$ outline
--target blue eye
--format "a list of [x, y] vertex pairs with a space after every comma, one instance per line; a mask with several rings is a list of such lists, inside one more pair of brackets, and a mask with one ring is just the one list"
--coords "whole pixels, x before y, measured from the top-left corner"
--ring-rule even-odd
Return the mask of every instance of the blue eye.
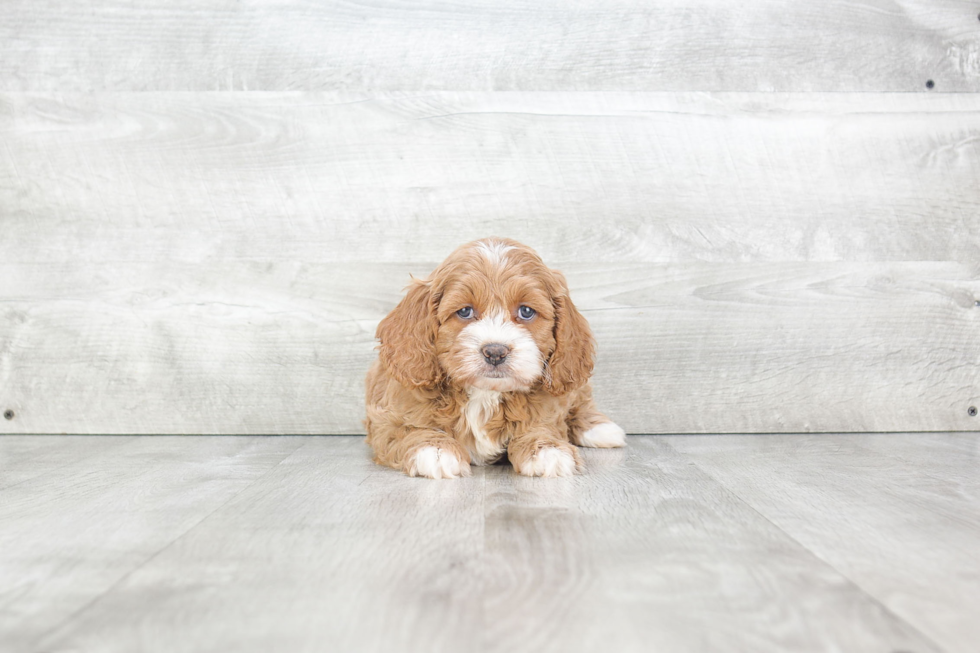
[[459, 309], [455, 314], [461, 319], [467, 320], [473, 317], [473, 307], [466, 307]]
[[532, 319], [536, 315], [536, 311], [528, 306], [523, 305], [518, 308], [518, 317], [521, 319], [526, 321]]

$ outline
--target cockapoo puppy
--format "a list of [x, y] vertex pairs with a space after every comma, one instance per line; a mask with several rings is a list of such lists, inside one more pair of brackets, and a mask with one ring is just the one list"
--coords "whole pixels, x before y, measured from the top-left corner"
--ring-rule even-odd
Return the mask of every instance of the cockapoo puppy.
[[625, 432], [595, 408], [590, 383], [595, 347], [589, 325], [571, 301], [564, 275], [547, 267], [533, 250], [510, 239], [490, 238], [460, 246], [426, 279], [413, 279], [405, 297], [377, 327], [379, 357], [369, 370], [366, 382], [367, 441], [374, 450], [376, 463], [399, 469], [412, 476], [451, 478], [470, 475], [470, 464], [491, 464], [506, 454], [516, 471], [527, 476], [569, 476], [583, 468], [576, 447], [624, 447]]

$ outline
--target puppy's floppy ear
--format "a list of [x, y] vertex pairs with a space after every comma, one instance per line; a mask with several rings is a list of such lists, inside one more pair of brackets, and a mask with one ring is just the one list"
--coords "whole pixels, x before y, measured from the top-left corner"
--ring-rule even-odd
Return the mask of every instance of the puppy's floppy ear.
[[545, 378], [545, 386], [552, 395], [559, 396], [579, 387], [588, 381], [594, 366], [595, 344], [588, 322], [576, 308], [569, 297], [567, 285], [561, 272], [553, 271], [560, 285], [553, 298], [555, 316], [554, 337], [557, 345], [548, 362]]
[[376, 335], [380, 342], [379, 357], [390, 373], [403, 385], [421, 387], [434, 385], [441, 379], [442, 373], [436, 355], [435, 343], [438, 325], [435, 315], [435, 301], [428, 281], [413, 279], [405, 297], [378, 325]]

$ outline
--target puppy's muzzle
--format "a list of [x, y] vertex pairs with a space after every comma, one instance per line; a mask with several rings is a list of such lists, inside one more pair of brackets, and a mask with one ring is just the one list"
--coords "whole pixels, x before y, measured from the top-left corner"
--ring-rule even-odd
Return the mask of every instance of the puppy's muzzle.
[[481, 350], [486, 362], [495, 367], [503, 363], [510, 352], [510, 349], [504, 345], [496, 343], [492, 343], [483, 346]]

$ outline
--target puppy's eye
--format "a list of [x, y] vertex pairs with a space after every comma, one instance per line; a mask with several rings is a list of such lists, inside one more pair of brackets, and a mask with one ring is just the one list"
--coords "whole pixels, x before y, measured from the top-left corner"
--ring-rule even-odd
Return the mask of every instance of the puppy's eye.
[[473, 307], [465, 307], [458, 310], [456, 314], [460, 319], [467, 320], [473, 317]]
[[518, 317], [523, 320], [527, 321], [532, 319], [536, 315], [536, 311], [528, 306], [523, 305], [518, 308]]

